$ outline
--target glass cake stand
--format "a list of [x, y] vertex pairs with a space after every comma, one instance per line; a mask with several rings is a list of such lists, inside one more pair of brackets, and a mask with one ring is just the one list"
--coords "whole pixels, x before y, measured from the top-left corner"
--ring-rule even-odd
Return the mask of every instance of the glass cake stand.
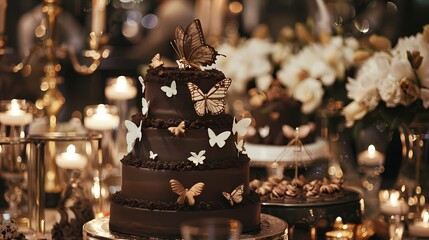
[[[248, 155], [251, 160], [251, 166], [270, 166], [276, 160], [280, 166], [287, 167], [295, 165], [295, 157], [294, 153], [296, 146], [282, 146], [276, 145], [254, 144], [247, 142], [245, 147]], [[300, 159], [300, 164], [310, 164], [321, 159], [329, 157], [329, 151], [328, 144], [325, 140], [321, 139], [317, 139], [314, 143], [306, 144], [305, 146], [308, 151], [311, 155], [310, 157], [303, 149], [299, 161]]]
[[[261, 230], [256, 233], [242, 234], [240, 239], [245, 240], [287, 240], [288, 238], [288, 224], [283, 220], [279, 218], [266, 214], [261, 214]], [[126, 239], [130, 240], [147, 239], [151, 239], [155, 240], [160, 238], [145, 238], [113, 232], [109, 230], [109, 217], [103, 217], [101, 218], [97, 218], [90, 221], [83, 225], [83, 240], [115, 240]]]

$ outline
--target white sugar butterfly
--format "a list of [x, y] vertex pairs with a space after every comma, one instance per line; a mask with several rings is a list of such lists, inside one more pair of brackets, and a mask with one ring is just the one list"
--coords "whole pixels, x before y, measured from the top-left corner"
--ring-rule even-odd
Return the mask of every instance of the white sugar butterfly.
[[145, 89], [145, 87], [144, 80], [142, 76], [140, 76], [138, 77], [140, 84], [141, 82], [142, 89], [142, 93], [144, 93]]
[[149, 155], [150, 159], [154, 159], [153, 160], [159, 155], [157, 154], [152, 151], [150, 151], [150, 157]]
[[215, 146], [216, 144], [221, 148], [226, 144], [225, 139], [226, 141], [231, 134], [231, 132], [230, 131], [226, 131], [221, 133], [218, 135], [216, 135], [212, 129], [208, 128], [208, 133], [210, 140], [209, 138], [209, 143], [211, 147]]
[[142, 98], [142, 114], [146, 116], [146, 113], [147, 115], [149, 109], [149, 105], [150, 101], [148, 101], [144, 98]]
[[191, 161], [196, 165], [197, 166], [199, 165], [197, 164], [201, 164], [205, 163], [203, 161], [207, 158], [204, 155], [206, 151], [205, 150], [201, 150], [198, 154], [198, 155], [194, 152], [190, 152], [191, 155], [192, 156], [187, 159]]
[[185, 200], [192, 207], [195, 203], [195, 199], [193, 198], [201, 194], [204, 188], [204, 183], [200, 182], [192, 186], [189, 190], [182, 185], [178, 180], [172, 179], [170, 181], [170, 185], [173, 192], [179, 195], [178, 200], [177, 198], [177, 203], [181, 204], [185, 203]]
[[296, 128], [295, 129], [288, 125], [283, 125], [282, 128], [283, 135], [288, 138], [299, 138], [301, 139], [307, 137], [315, 128], [316, 127], [314, 123], [307, 123], [309, 124], [302, 125]]
[[142, 134], [141, 130], [142, 122], [141, 120], [140, 123], [139, 128], [134, 122], [127, 120], [125, 120], [125, 125], [128, 131], [126, 135], [127, 150], [129, 154], [130, 151], [131, 152], [135, 142], [137, 138], [140, 140], [141, 140]]
[[231, 84], [231, 78], [227, 78], [222, 80], [216, 84], [211, 88], [207, 94], [203, 93], [201, 89], [196, 85], [190, 82], [187, 83], [189, 91], [190, 91], [192, 100], [194, 102], [194, 108], [196, 112], [200, 117], [210, 112], [213, 115], [217, 115], [223, 112], [225, 108], [226, 103], [224, 99], [226, 95], [228, 89]]
[[242, 138], [238, 143], [235, 143], [237, 149], [239, 153], [247, 154], [246, 153], [246, 151], [244, 147], [245, 142]]
[[250, 118], [246, 118], [239, 120], [241, 121], [236, 122], [236, 118], [234, 117], [232, 130], [233, 134], [239, 133], [238, 134], [238, 136], [245, 136], [247, 132], [247, 128], [250, 124], [251, 123], [251, 119]]
[[234, 204], [235, 203], [241, 203], [243, 199], [243, 197], [242, 195], [244, 191], [244, 186], [245, 185], [241, 184], [232, 191], [232, 193], [222, 192], [222, 193], [224, 196], [229, 202], [232, 207]]
[[177, 94], [176, 83], [177, 82], [173, 81], [172, 82], [170, 87], [166, 86], [162, 86], [161, 89], [165, 93], [167, 97], [172, 97], [172, 96]]
[[267, 137], [269, 135], [270, 131], [270, 128], [267, 124], [267, 126], [265, 126], [261, 128], [258, 129], [259, 135], [263, 138]]

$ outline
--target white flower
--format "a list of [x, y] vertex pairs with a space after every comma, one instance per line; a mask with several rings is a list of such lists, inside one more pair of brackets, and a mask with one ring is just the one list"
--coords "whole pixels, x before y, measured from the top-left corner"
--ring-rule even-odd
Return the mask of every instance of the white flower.
[[380, 83], [377, 88], [381, 98], [386, 104], [387, 107], [394, 107], [398, 105], [401, 99], [401, 92], [399, 84], [400, 80], [396, 79], [391, 75], [389, 75], [382, 81], [380, 81]]
[[311, 113], [321, 104], [324, 92], [321, 82], [316, 79], [312, 78], [306, 78], [298, 85], [293, 93], [294, 98], [302, 103], [302, 107], [301, 108], [302, 112], [306, 114]]
[[226, 44], [222, 45], [218, 48], [218, 52], [228, 55], [224, 58], [220, 58], [220, 61], [217, 61], [215, 66], [227, 76], [234, 80], [231, 85], [232, 90], [240, 93], [244, 92], [246, 86], [246, 82], [253, 78], [266, 75], [267, 74], [271, 74], [272, 68], [269, 57], [271, 53], [272, 43], [267, 40], [255, 39], [249, 39], [236, 48]]
[[420, 98], [422, 99], [424, 108], [429, 108], [429, 89], [427, 88], [422, 88], [421, 90], [421, 94]]
[[300, 72], [305, 71], [301, 66], [298, 61], [297, 62], [295, 58], [288, 63], [282, 66], [282, 68], [277, 72], [276, 76], [280, 81], [283, 85], [285, 85], [292, 93], [296, 87], [302, 79], [300, 77]]
[[345, 117], [346, 122], [346, 126], [349, 127], [353, 126], [354, 122], [364, 117], [368, 111], [368, 109], [366, 105], [360, 102], [354, 101], [345, 106], [344, 108], [342, 112], [342, 113]]
[[271, 74], [267, 74], [259, 76], [256, 79], [256, 86], [259, 90], [266, 91], [270, 86], [273, 80], [273, 78]]
[[279, 43], [274, 43], [271, 49], [271, 53], [272, 59], [275, 64], [281, 64], [285, 63], [290, 60], [290, 59], [292, 55], [292, 50], [290, 46], [285, 44]]
[[376, 53], [363, 64], [359, 70], [355, 79], [349, 78], [346, 86], [347, 92], [347, 96], [351, 99], [363, 103], [367, 106], [369, 111], [373, 110], [378, 104], [380, 100], [380, 96], [377, 89], [380, 81], [385, 78], [389, 75], [391, 57], [387, 53], [381, 52], [380, 53]]
[[204, 155], [206, 151], [205, 150], [201, 150], [198, 154], [198, 155], [194, 152], [190, 152], [192, 156], [187, 159], [191, 161], [197, 166], [199, 165], [197, 164], [201, 164], [205, 163], [203, 161], [207, 158]]

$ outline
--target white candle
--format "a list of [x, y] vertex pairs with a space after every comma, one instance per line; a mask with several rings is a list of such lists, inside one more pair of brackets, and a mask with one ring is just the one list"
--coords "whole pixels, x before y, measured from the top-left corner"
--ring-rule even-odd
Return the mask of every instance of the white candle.
[[22, 110], [18, 102], [18, 100], [14, 99], [11, 102], [10, 108], [8, 111], [0, 113], [0, 123], [10, 126], [23, 126], [30, 123], [33, 119], [32, 113], [28, 113]]
[[358, 164], [364, 166], [381, 166], [384, 162], [384, 155], [375, 149], [374, 145], [370, 145], [367, 150], [364, 151], [358, 155]]
[[380, 211], [385, 214], [392, 215], [403, 215], [409, 212], [409, 207], [404, 201], [399, 199], [400, 193], [397, 191], [391, 191], [390, 194], [389, 199], [380, 203]]
[[409, 231], [410, 235], [420, 237], [429, 237], [429, 212], [425, 209], [424, 209], [421, 214], [422, 220], [418, 220], [413, 223], [409, 225]]
[[7, 4], [7, 0], [0, 0], [0, 36], [4, 35], [5, 31], [6, 14]]
[[112, 84], [107, 86], [105, 90], [105, 94], [108, 99], [117, 100], [125, 100], [134, 98], [137, 94], [137, 90], [135, 86], [132, 85], [132, 84], [127, 77], [123, 76], [119, 76], [118, 78], [114, 80]]
[[98, 36], [102, 34], [104, 32], [105, 28], [106, 15], [105, 12], [106, 4], [106, 0], [92, 0], [92, 21], [91, 30]]
[[56, 156], [56, 164], [60, 167], [66, 169], [84, 169], [87, 163], [87, 158], [84, 156], [76, 152], [75, 145], [71, 144], [67, 146], [67, 151]]
[[119, 123], [119, 117], [108, 112], [108, 111], [105, 105], [101, 104], [97, 106], [93, 115], [86, 117], [85, 116], [84, 123], [85, 127], [92, 130], [104, 131], [105, 130], [112, 130], [112, 129], [117, 127]]

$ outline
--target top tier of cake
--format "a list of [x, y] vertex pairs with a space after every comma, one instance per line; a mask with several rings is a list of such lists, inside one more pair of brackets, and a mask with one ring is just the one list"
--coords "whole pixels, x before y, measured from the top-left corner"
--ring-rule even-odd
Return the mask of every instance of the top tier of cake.
[[[164, 119], [172, 119], [195, 120], [200, 118], [204, 118], [208, 115], [199, 116], [195, 110], [190, 91], [188, 87], [188, 83], [193, 83], [204, 93], [208, 93], [216, 84], [225, 79], [225, 75], [221, 72], [217, 70], [196, 71], [193, 69], [183, 69], [159, 66], [148, 70], [145, 79], [146, 86], [145, 95], [146, 100], [150, 102], [150, 109], [148, 115], [149, 118]], [[177, 92], [174, 91], [175, 88]]]

